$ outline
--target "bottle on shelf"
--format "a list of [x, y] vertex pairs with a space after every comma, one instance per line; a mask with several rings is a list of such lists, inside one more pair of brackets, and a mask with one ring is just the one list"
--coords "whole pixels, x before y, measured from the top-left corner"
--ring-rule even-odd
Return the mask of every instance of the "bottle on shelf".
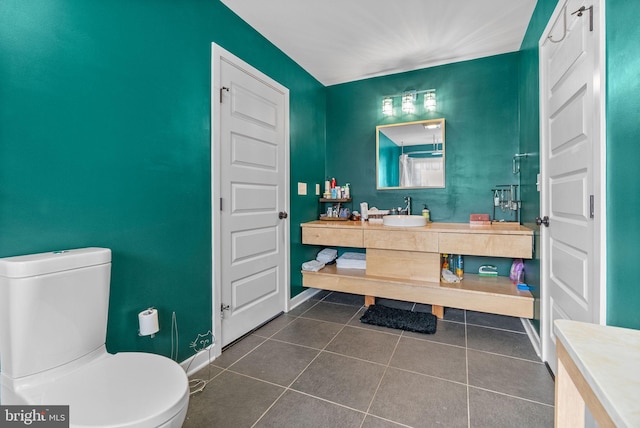
[[422, 216], [425, 217], [427, 222], [430, 222], [430, 211], [427, 206], [428, 205], [424, 204], [424, 208], [422, 210]]
[[442, 269], [450, 270], [449, 269], [449, 259], [448, 254], [442, 254]]
[[456, 275], [462, 280], [464, 277], [464, 265], [463, 256], [461, 255], [457, 255], [456, 258], [457, 258], [456, 269]]

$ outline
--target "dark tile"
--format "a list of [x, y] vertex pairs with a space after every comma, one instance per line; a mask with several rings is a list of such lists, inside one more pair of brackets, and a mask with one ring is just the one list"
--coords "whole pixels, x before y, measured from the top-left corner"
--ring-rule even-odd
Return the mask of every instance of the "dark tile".
[[283, 392], [284, 388], [237, 374], [225, 371], [210, 382], [202, 392], [191, 396], [184, 428], [219, 427], [249, 427], [268, 409]]
[[399, 338], [398, 336], [374, 331], [347, 326], [339, 333], [325, 349], [325, 350], [383, 364], [388, 364]]
[[533, 428], [554, 427], [554, 407], [500, 394], [478, 389], [471, 387], [469, 391], [470, 421], [470, 427], [485, 428], [483, 427], [502, 428], [500, 427], [509, 428], [515, 427], [524, 428]]
[[[463, 323], [465, 322], [465, 311], [461, 309], [445, 307], [443, 319], [447, 321], [453, 321]], [[419, 312], [425, 312], [432, 313], [432, 309], [431, 305], [425, 304], [419, 304], [418, 302], [415, 306], [414, 311]]]
[[354, 294], [338, 292], [332, 292], [323, 299], [323, 302], [337, 303], [360, 307], [364, 305], [364, 296]]
[[415, 303], [411, 302], [402, 301], [382, 298], [376, 298], [375, 304], [384, 306], [392, 308], [408, 310], [413, 310]]
[[301, 315], [309, 309], [316, 305], [319, 301], [314, 299], [310, 299], [301, 303], [294, 308], [292, 308], [288, 313], [287, 311], [287, 315], [296, 317]]
[[190, 381], [201, 380], [207, 382], [215, 377], [224, 370], [211, 364], [208, 364], [207, 366], [201, 369], [188, 378]]
[[471, 311], [466, 311], [466, 323], [481, 326], [490, 327], [514, 331], [521, 332], [525, 331], [520, 318], [502, 315], [493, 314]]
[[302, 317], [316, 319], [324, 321], [346, 324], [358, 312], [359, 307], [341, 304], [329, 303], [322, 301], [304, 313]]
[[255, 335], [263, 337], [269, 337], [276, 333], [297, 318], [287, 314], [283, 314], [278, 317], [272, 320], [252, 333]]
[[426, 334], [411, 332], [405, 332], [403, 336], [419, 339], [438, 342], [453, 345], [464, 347], [466, 343], [465, 332], [465, 325], [460, 323], [441, 320], [438, 320], [437, 325], [436, 333], [427, 335]]
[[485, 351], [540, 362], [540, 358], [537, 355], [531, 343], [529, 338], [526, 334], [490, 328], [467, 325], [467, 345], [469, 349]]
[[391, 366], [454, 381], [466, 383], [466, 349], [455, 346], [415, 339], [402, 337], [397, 347], [390, 364]]
[[367, 415], [362, 425], [362, 428], [395, 428], [402, 427], [405, 426], [380, 418], [371, 415]]
[[366, 411], [372, 399], [377, 386], [385, 370], [384, 366], [334, 354], [322, 352], [293, 384], [290, 388], [359, 410]]
[[421, 312], [432, 313], [432, 305], [428, 304], [427, 304], [416, 303], [414, 307], [412, 308], [417, 312]]
[[318, 354], [318, 350], [287, 343], [271, 340], [267, 340], [242, 359], [232, 366], [231, 370], [253, 377], [270, 382], [285, 386], [290, 385], [295, 379], [309, 364]]
[[342, 325], [310, 319], [302, 318], [298, 318], [285, 327], [273, 336], [272, 339], [281, 340], [287, 342], [319, 349], [324, 348], [335, 336], [343, 327]]
[[444, 315], [443, 319], [449, 321], [462, 322], [466, 322], [466, 318], [465, 311], [462, 309], [445, 307], [444, 310]]
[[360, 309], [353, 318], [349, 321], [347, 325], [361, 328], [370, 330], [374, 330], [391, 334], [398, 335], [398, 336], [402, 334], [402, 330], [379, 326], [367, 324], [360, 322], [360, 318], [362, 317], [365, 312], [367, 308], [360, 308]]
[[322, 300], [332, 292], [328, 290], [319, 290], [319, 292], [310, 297], [310, 300]]
[[389, 368], [385, 374], [369, 411], [370, 414], [414, 427], [436, 426], [457, 427], [467, 427], [468, 420], [467, 413], [467, 394], [465, 385], [450, 382], [400, 370]]
[[230, 366], [245, 355], [261, 344], [266, 339], [256, 336], [250, 335], [240, 340], [224, 350], [221, 355], [212, 362], [212, 364], [219, 367], [226, 368]]
[[270, 427], [277, 428], [292, 427], [301, 428], [352, 427], [359, 428], [365, 414], [348, 408], [289, 390], [283, 395], [254, 427]]
[[544, 364], [472, 350], [468, 350], [469, 385], [551, 405], [554, 403], [554, 383]]

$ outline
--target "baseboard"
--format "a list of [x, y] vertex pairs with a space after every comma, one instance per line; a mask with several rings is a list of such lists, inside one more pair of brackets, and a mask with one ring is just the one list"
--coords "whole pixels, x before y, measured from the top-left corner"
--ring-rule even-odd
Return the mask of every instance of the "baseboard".
[[541, 343], [540, 338], [536, 330], [531, 323], [531, 320], [523, 318], [521, 318], [521, 321], [525, 330], [536, 353], [538, 357], [542, 359], [541, 347]]
[[180, 363], [180, 364], [185, 371], [188, 377], [192, 375], [201, 369], [206, 367], [210, 363], [214, 361], [214, 345], [211, 345], [199, 351], [195, 354], [189, 358]]
[[289, 300], [288, 305], [286, 312], [288, 312], [308, 300], [316, 294], [323, 290], [312, 288], [307, 288], [307, 289], [293, 298]]

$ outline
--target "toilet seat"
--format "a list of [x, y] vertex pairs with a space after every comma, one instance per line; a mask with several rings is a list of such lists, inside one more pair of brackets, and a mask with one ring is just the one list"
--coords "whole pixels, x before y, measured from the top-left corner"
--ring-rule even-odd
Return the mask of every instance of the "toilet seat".
[[183, 369], [172, 360], [155, 354], [131, 352], [124, 352], [105, 356], [48, 384], [40, 386], [37, 394], [42, 405], [69, 405], [71, 427], [159, 427], [187, 408], [189, 393], [188, 379]]

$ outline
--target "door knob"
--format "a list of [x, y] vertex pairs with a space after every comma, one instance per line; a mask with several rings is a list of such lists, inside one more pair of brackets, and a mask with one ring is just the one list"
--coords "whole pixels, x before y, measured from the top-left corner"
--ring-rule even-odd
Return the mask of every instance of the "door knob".
[[549, 217], [547, 216], [545, 216], [541, 218], [540, 217], [536, 217], [535, 221], [537, 226], [543, 225], [543, 224], [547, 227], [549, 227]]
[[283, 211], [282, 211], [280, 212], [279, 213], [279, 219], [286, 219], [288, 216], [287, 212]]

